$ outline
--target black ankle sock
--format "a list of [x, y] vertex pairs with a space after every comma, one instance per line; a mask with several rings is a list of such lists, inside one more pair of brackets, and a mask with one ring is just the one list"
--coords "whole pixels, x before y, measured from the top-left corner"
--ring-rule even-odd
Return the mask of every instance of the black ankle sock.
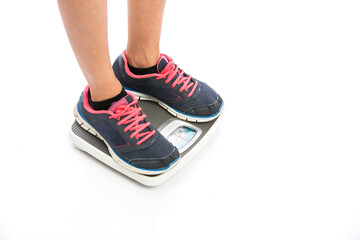
[[89, 92], [89, 105], [90, 105], [92, 109], [97, 110], [108, 110], [113, 102], [119, 101], [119, 100], [127, 95], [127, 92], [126, 92], [123, 87], [122, 90], [119, 94], [112, 98], [101, 101], [92, 101], [90, 91]]
[[134, 67], [129, 64], [128, 65], [128, 66], [130, 70], [133, 74], [140, 75], [142, 75], [154, 73], [158, 73], [157, 68], [157, 64], [153, 66], [146, 68], [138, 68]]

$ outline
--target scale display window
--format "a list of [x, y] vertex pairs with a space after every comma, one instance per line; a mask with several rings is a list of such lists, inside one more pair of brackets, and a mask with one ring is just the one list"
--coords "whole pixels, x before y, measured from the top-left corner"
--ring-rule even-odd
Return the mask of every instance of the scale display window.
[[180, 126], [171, 133], [167, 138], [167, 140], [171, 142], [173, 145], [179, 149], [181, 149], [182, 148], [192, 140], [196, 134], [196, 132], [195, 130], [184, 126]]
[[202, 130], [189, 123], [184, 122], [176, 119], [170, 119], [162, 125], [159, 129], [160, 133], [179, 150], [180, 153], [183, 153], [185, 151], [195, 143], [198, 138], [201, 134]]

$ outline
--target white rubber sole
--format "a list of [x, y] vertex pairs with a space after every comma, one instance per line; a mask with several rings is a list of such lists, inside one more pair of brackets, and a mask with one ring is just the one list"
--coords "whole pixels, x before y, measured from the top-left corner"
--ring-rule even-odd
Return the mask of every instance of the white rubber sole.
[[[112, 158], [115, 162], [128, 170], [129, 170], [136, 173], [146, 175], [157, 175], [162, 174], [170, 170], [174, 167], [176, 166], [179, 161], [179, 159], [176, 160], [171, 166], [166, 169], [162, 170], [146, 170], [139, 168], [133, 166], [123, 160], [117, 156], [117, 155], [112, 149], [107, 142], [92, 126], [87, 123], [85, 119], [83, 119], [79, 113], [76, 105], [74, 109], [74, 114], [76, 122], [85, 130], [97, 137], [105, 143]], [[105, 163], [108, 165], [113, 165], [110, 163]]]
[[151, 101], [155, 102], [166, 110], [172, 115], [182, 120], [188, 121], [191, 122], [207, 122], [212, 121], [218, 117], [221, 113], [223, 109], [223, 104], [220, 110], [215, 116], [211, 117], [198, 118], [183, 114], [177, 111], [176, 111], [172, 108], [158, 99], [154, 97], [147, 94], [142, 93], [135, 91], [129, 90], [131, 89], [126, 89], [127, 92], [131, 92], [138, 100], [142, 100]]

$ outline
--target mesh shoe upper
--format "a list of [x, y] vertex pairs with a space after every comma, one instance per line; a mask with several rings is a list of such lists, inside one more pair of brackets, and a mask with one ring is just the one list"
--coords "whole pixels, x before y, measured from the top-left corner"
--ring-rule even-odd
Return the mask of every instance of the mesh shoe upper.
[[[194, 78], [185, 73], [174, 64], [171, 58], [163, 54], [162, 55], [157, 65], [158, 73], [143, 75], [135, 75], [131, 73], [128, 67], [125, 52], [123, 52], [114, 63], [113, 67], [116, 77], [120, 80], [121, 84], [129, 89], [151, 95], [156, 98], [165, 103], [176, 110], [189, 115], [205, 117], [216, 115], [219, 111], [222, 105], [223, 101], [219, 95], [210, 87], [205, 83]], [[172, 73], [170, 67], [174, 67], [173, 72]], [[175, 66], [168, 66], [171, 64]]]

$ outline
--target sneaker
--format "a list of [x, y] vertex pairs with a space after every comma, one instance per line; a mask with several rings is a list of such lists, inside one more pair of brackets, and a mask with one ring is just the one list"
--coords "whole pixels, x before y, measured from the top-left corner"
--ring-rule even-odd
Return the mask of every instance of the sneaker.
[[113, 65], [113, 69], [116, 76], [126, 90], [132, 92], [138, 99], [145, 100], [155, 101], [173, 115], [181, 119], [193, 122], [207, 122], [213, 120], [219, 116], [223, 108], [223, 100], [215, 91], [206, 84], [194, 78], [187, 74], [177, 66], [171, 58], [162, 53], [157, 65], [157, 73], [142, 75], [134, 75], [129, 69], [126, 57], [126, 51], [124, 51], [117, 59]]
[[97, 111], [92, 109], [89, 104], [89, 87], [87, 86], [81, 96], [77, 105], [74, 110], [75, 119], [83, 128], [99, 138], [106, 144], [112, 157], [117, 163], [126, 168], [137, 173], [148, 175], [156, 175], [164, 172], [175, 166], [179, 157], [179, 151], [159, 133], [150, 123], [137, 104], [137, 99], [130, 93], [125, 97], [116, 102], [114, 102], [108, 110], [103, 110]]

